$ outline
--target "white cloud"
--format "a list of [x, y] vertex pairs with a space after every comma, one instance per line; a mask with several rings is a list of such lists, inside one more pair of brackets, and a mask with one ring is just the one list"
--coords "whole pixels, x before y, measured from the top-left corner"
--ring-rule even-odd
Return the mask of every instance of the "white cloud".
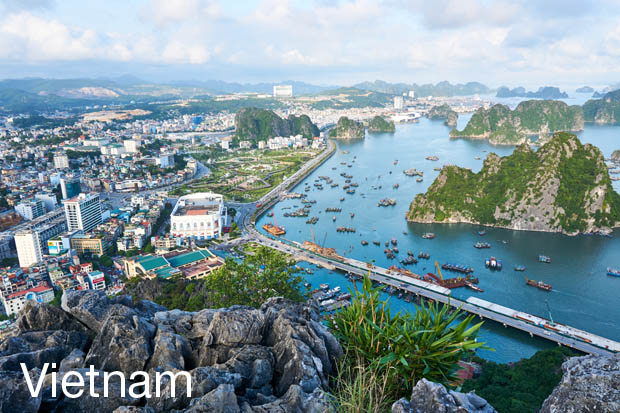
[[218, 17], [221, 13], [219, 5], [215, 1], [209, 0], [149, 0], [147, 4], [143, 7], [142, 13], [145, 19], [152, 21], [159, 26], [168, 26], [177, 23], [197, 19], [209, 19]]

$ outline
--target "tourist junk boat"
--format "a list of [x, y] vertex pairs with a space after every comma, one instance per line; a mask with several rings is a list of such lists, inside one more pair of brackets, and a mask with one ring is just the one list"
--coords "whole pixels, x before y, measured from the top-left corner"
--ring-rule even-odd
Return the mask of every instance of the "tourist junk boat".
[[422, 236], [422, 238], [427, 239], [433, 239], [435, 238], [435, 234], [433, 233], [427, 232], [429, 233], [424, 233]]
[[285, 228], [276, 225], [271, 223], [268, 223], [262, 226], [263, 230], [264, 230], [270, 234], [276, 236], [280, 236], [286, 234]]
[[474, 245], [475, 248], [480, 249], [486, 249], [491, 248], [491, 245], [489, 243], [483, 242], [476, 242]]
[[543, 255], [539, 255], [538, 257], [538, 261], [544, 263], [551, 263], [551, 258], [547, 256]]
[[523, 265], [517, 265], [519, 266], [515, 266], [514, 270], [517, 271], [521, 272], [525, 271], [526, 267]]
[[498, 260], [494, 257], [490, 257], [489, 259], [485, 260], [485, 266], [490, 269], [494, 270], [498, 270], [498, 271], [502, 269], [502, 264], [501, 260]]
[[620, 270], [611, 268], [607, 268], [607, 275], [611, 276], [620, 277]]
[[541, 281], [539, 281], [531, 280], [526, 277], [526, 284], [546, 291], [550, 291], [552, 290], [552, 286]]
[[445, 270], [463, 273], [467, 274], [475, 272], [473, 271], [475, 270], [471, 267], [467, 267], [463, 265], [457, 264], [444, 263], [441, 268]]

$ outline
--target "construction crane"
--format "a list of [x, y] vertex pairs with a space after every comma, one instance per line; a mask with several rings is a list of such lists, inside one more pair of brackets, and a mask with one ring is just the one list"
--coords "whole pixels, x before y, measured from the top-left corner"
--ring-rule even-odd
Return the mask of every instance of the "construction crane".
[[439, 265], [437, 261], [435, 261], [435, 265], [437, 270], [437, 272], [441, 280], [442, 282], [443, 280], [442, 273], [441, 273]]

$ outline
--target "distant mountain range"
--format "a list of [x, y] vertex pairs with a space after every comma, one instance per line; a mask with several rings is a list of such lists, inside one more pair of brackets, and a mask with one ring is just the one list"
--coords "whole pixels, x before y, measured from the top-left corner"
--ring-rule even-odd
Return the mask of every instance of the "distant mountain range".
[[536, 92], [528, 91], [523, 87], [518, 87], [511, 89], [505, 86], [501, 86], [497, 91], [496, 97], [508, 98], [509, 97], [524, 97], [531, 98], [552, 99], [556, 99], [567, 98], [568, 94], [562, 91], [558, 88], [549, 86], [541, 87]]
[[380, 80], [376, 80], [373, 82], [364, 82], [356, 84], [352, 87], [376, 92], [392, 94], [402, 94], [410, 91], [414, 91], [416, 97], [439, 96], [449, 97], [452, 96], [463, 96], [479, 94], [486, 94], [492, 92], [487, 86], [478, 82], [470, 82], [463, 84], [452, 84], [447, 81], [443, 81], [436, 84], [425, 84], [419, 85], [415, 83], [410, 84], [402, 83], [390, 83]]

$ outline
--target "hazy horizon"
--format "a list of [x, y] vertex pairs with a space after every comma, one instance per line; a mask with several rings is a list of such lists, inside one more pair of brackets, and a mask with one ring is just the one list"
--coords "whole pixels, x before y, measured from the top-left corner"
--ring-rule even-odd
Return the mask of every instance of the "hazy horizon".
[[503, 85], [533, 88], [544, 85], [571, 87], [586, 85], [600, 87], [618, 82], [620, 78], [620, 4], [610, 0], [593, 1], [555, 0], [539, 2], [496, 0], [439, 0], [430, 4], [420, 0], [350, 1], [304, 0], [260, 0], [237, 2], [210, 0], [137, 0], [129, 4], [120, 0], [80, 2], [76, 0], [0, 0], [0, 78], [17, 79], [27, 77], [60, 78], [109, 78], [130, 75], [152, 82], [195, 80], [218, 80], [243, 83], [275, 82], [293, 80], [320, 85], [352, 85], [358, 82], [380, 80], [409, 83], [436, 83], [445, 79], [452, 83], [481, 82], [493, 88]]

